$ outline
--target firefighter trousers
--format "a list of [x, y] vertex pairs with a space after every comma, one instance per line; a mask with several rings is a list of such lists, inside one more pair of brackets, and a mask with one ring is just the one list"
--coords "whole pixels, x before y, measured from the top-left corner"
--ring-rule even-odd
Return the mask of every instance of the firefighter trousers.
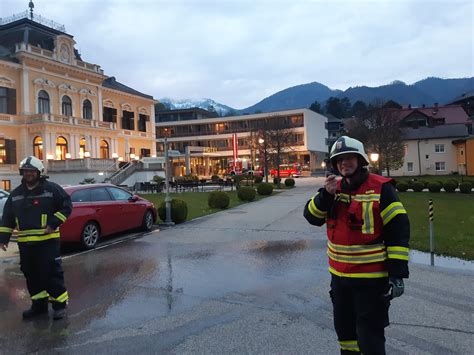
[[388, 289], [388, 278], [359, 280], [340, 277], [332, 275], [330, 295], [333, 305], [334, 324], [340, 345], [341, 354], [348, 354], [353, 355], [359, 353], [366, 355], [374, 354], [381, 355], [385, 354], [385, 341], [384, 328], [389, 325], [389, 318], [388, 313], [390, 302], [384, 295]]
[[51, 302], [54, 310], [65, 308], [68, 297], [64, 283], [64, 279], [61, 259], [60, 254], [60, 245], [59, 238], [49, 240], [40, 242], [22, 242], [18, 243], [20, 254], [20, 267], [26, 279], [27, 287], [31, 297], [34, 308], [47, 308], [48, 298]]

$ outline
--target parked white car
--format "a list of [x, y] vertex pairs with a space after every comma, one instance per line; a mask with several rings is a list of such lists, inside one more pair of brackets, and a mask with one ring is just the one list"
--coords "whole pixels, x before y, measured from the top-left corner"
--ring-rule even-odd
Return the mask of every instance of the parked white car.
[[2, 189], [0, 189], [0, 222], [2, 219], [4, 206], [9, 195], [10, 194], [6, 191]]

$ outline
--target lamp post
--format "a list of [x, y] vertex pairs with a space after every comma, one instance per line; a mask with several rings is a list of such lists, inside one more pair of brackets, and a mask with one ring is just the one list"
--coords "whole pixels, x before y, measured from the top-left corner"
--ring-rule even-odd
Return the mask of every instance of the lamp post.
[[259, 138], [258, 142], [260, 143], [258, 144], [263, 144], [264, 154], [264, 170], [265, 180], [267, 184], [268, 182], [268, 176], [267, 159], [267, 144], [265, 139], [261, 138]]
[[377, 153], [371, 153], [370, 155], [370, 159], [373, 164], [373, 169], [375, 173], [378, 173], [378, 169], [375, 166], [376, 162], [377, 163], [379, 159], [379, 154]]
[[165, 169], [165, 188], [166, 192], [165, 201], [165, 219], [164, 224], [168, 226], [170, 226], [174, 225], [174, 223], [171, 218], [171, 199], [169, 190], [169, 171], [170, 173], [169, 164], [169, 160], [168, 149], [167, 138], [164, 138], [164, 147]]

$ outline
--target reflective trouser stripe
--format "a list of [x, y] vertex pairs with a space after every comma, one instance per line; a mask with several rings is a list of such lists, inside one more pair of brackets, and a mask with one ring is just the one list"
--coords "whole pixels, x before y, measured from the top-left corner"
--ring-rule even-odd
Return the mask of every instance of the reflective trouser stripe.
[[65, 292], [56, 298], [50, 296], [50, 300], [53, 301], [61, 303], [65, 302], [69, 299], [67, 290]]
[[360, 351], [357, 340], [349, 340], [347, 341], [339, 341], [340, 346], [341, 350], [345, 350], [349, 351], [360, 352]]
[[48, 292], [44, 290], [32, 296], [31, 297], [32, 300], [40, 300], [38, 299], [48, 298], [49, 296]]
[[17, 242], [35, 242], [47, 240], [60, 237], [60, 233], [59, 232], [55, 232], [50, 234], [39, 236], [18, 236]]
[[340, 272], [329, 266], [328, 271], [337, 276], [343, 277], [356, 278], [379, 278], [388, 277], [388, 272], [380, 272], [360, 273], [346, 273]]
[[13, 231], [13, 229], [12, 228], [4, 227], [0, 227], [0, 232], [3, 233], [7, 233], [11, 234]]

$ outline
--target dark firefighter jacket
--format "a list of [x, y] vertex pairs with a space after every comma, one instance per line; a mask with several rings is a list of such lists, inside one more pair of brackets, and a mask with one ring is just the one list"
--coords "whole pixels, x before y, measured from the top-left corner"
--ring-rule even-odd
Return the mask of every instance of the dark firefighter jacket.
[[335, 195], [331, 195], [323, 188], [305, 205], [304, 216], [312, 225], [322, 226], [327, 223], [328, 241], [329, 270], [333, 275], [357, 279], [362, 279], [384, 277], [407, 278], [409, 274], [408, 269], [408, 247], [410, 231], [408, 218], [405, 209], [399, 200], [391, 180], [383, 177], [365, 173], [360, 174], [359, 179], [352, 179], [350, 186], [344, 179], [339, 184]]
[[[32, 190], [28, 190], [24, 182], [11, 193], [6, 202], [4, 207], [2, 224], [0, 227], [0, 243], [8, 243], [14, 229], [16, 229], [18, 234], [18, 242], [40, 242], [51, 239], [61, 237], [58, 228], [68, 218], [72, 211], [72, 204], [69, 195], [57, 184], [46, 180], [42, 178], [38, 186]], [[45, 232], [46, 225], [55, 230], [53, 233], [47, 234]]]

